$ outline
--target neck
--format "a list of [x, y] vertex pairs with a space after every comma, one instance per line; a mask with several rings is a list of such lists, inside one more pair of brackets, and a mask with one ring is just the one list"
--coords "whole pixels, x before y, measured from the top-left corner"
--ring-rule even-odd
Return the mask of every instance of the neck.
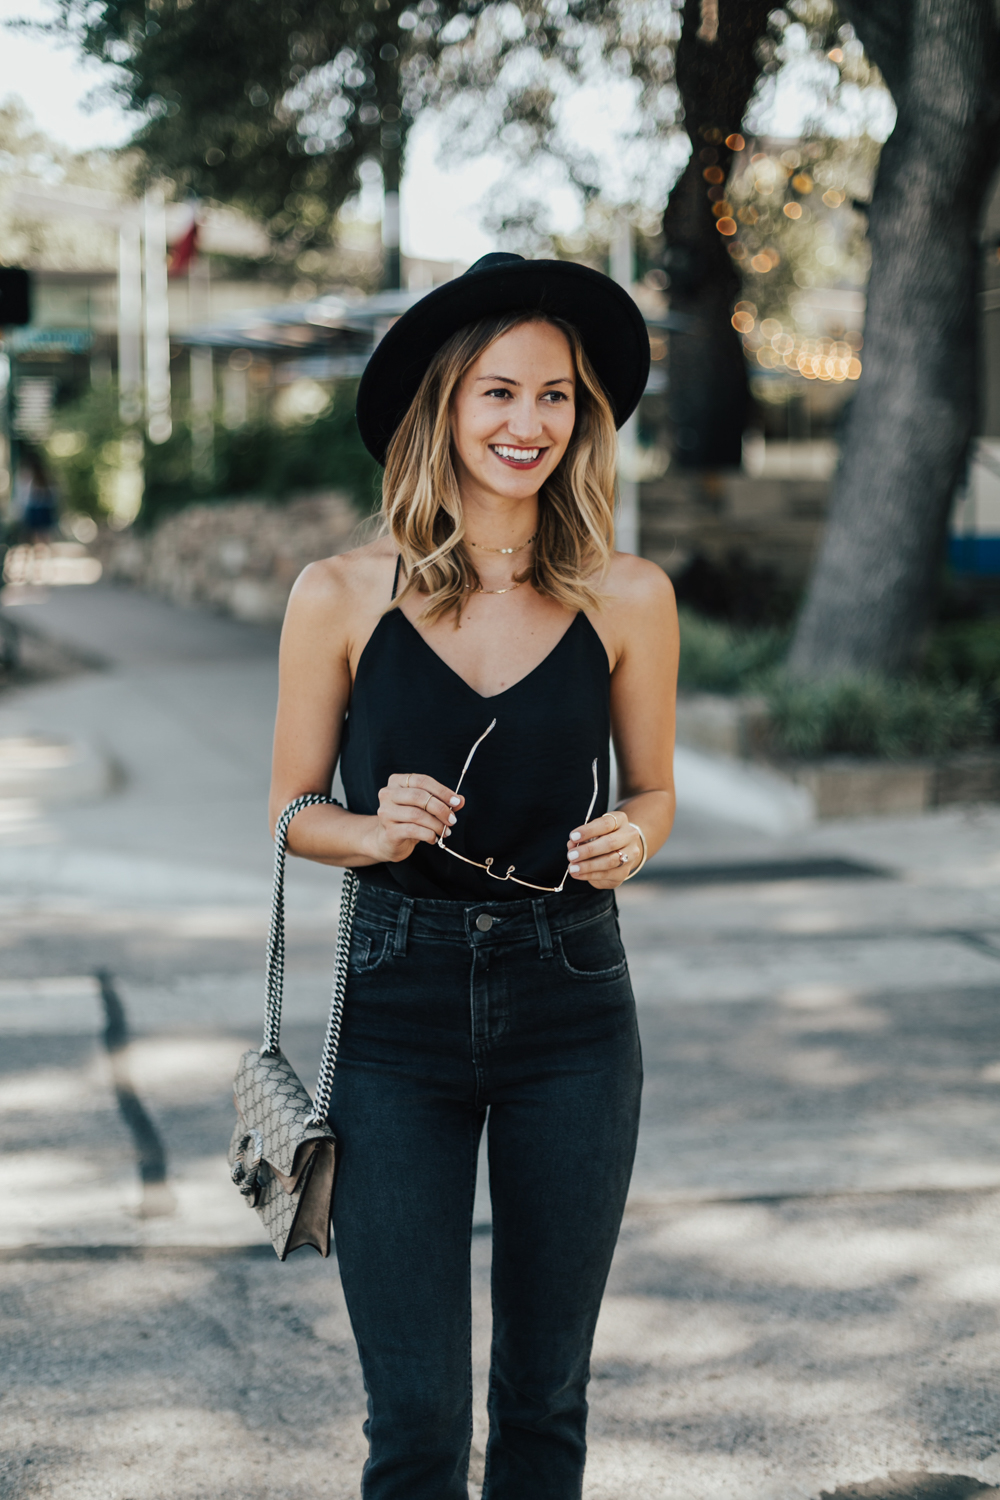
[[537, 494], [528, 497], [513, 499], [502, 497], [472, 497], [462, 501], [466, 538], [482, 547], [497, 548], [517, 547], [524, 543], [537, 529], [539, 511]]

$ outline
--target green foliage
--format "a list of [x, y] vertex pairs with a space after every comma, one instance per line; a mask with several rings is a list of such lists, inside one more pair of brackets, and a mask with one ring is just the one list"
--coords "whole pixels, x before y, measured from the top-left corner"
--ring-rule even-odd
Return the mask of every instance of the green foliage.
[[125, 107], [142, 112], [146, 121], [135, 137], [153, 173], [167, 175], [182, 190], [233, 203], [266, 221], [273, 235], [296, 249], [323, 237], [342, 202], [357, 189], [357, 166], [371, 156], [396, 164], [411, 119], [424, 102], [442, 27], [463, 8], [451, 0], [292, 0], [168, 0], [146, 6], [131, 0], [57, 0], [62, 26], [91, 55], [114, 67], [108, 74]]
[[91, 390], [80, 401], [60, 409], [58, 423], [45, 449], [66, 508], [104, 520], [121, 507], [122, 485], [130, 463], [142, 462], [146, 484], [137, 523], [143, 528], [196, 499], [258, 496], [280, 500], [297, 491], [334, 488], [348, 494], [363, 514], [377, 504], [379, 470], [362, 445], [354, 418], [355, 383], [344, 382], [337, 387], [331, 407], [315, 418], [284, 426], [264, 420], [230, 431], [218, 424], [214, 430], [212, 483], [198, 487], [192, 480], [191, 432], [185, 421], [175, 422], [173, 434], [165, 444], [142, 443], [121, 424], [113, 389]]
[[147, 479], [140, 524], [147, 526], [195, 499], [256, 496], [280, 500], [297, 491], [332, 488], [348, 494], [362, 513], [368, 514], [377, 502], [380, 471], [363, 446], [354, 418], [354, 385], [346, 382], [337, 391], [332, 408], [312, 420], [287, 426], [262, 421], [231, 431], [217, 425], [214, 437], [214, 479], [209, 493], [197, 493], [191, 482], [190, 434], [186, 426], [178, 427], [170, 442], [154, 450], [147, 444]]
[[838, 678], [816, 683], [777, 681], [768, 694], [772, 749], [801, 759], [837, 754], [873, 757], [939, 756], [947, 752], [984, 745], [990, 739], [991, 713], [981, 694], [973, 687], [946, 687], [914, 680], [892, 682], [873, 676]]
[[925, 658], [924, 675], [928, 680], [944, 684], [963, 684], [974, 685], [1000, 698], [1000, 619], [985, 619], [955, 622], [939, 627], [933, 635]]
[[57, 486], [64, 508], [103, 519], [114, 510], [117, 478], [122, 466], [121, 446], [127, 430], [119, 418], [117, 392], [109, 385], [89, 390], [78, 400], [59, 409], [54, 430], [46, 445], [46, 458], [57, 480]]
[[806, 759], [838, 754], [880, 758], [931, 757], [987, 744], [994, 738], [997, 702], [1000, 698], [1000, 621], [965, 622], [941, 628], [932, 641], [924, 677], [893, 682], [872, 676], [846, 677], [815, 684], [790, 680], [780, 668], [790, 637], [782, 629], [740, 629], [681, 609], [680, 688], [729, 694], [762, 692], [768, 706], [770, 748], [775, 754]]
[[751, 630], [737, 628], [682, 608], [680, 612], [680, 631], [681, 641], [679, 683], [682, 689], [732, 694], [759, 689], [783, 658], [788, 642], [787, 632], [775, 628]]

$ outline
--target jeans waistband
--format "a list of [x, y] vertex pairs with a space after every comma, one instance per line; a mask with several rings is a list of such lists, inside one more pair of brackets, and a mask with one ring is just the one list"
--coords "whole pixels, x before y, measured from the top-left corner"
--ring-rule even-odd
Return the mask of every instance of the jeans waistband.
[[355, 919], [367, 927], [393, 932], [396, 953], [404, 954], [408, 938], [429, 938], [448, 943], [462, 943], [477, 949], [537, 942], [542, 957], [552, 953], [552, 935], [592, 921], [616, 910], [613, 892], [596, 891], [544, 896], [517, 901], [464, 903], [456, 900], [417, 898], [361, 882]]

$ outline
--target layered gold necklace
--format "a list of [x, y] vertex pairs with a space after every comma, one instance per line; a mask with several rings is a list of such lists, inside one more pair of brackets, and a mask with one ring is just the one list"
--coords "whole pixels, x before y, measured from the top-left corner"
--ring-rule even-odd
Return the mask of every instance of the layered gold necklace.
[[[504, 548], [489, 547], [482, 544], [477, 544], [466, 538], [469, 546], [478, 551], [507, 556], [513, 555], [523, 550], [532, 544], [537, 539], [537, 532], [516, 547]], [[511, 592], [520, 587], [525, 580], [511, 582], [507, 587], [499, 589], [485, 589], [481, 583], [477, 585], [468, 584], [465, 588], [469, 591], [489, 595], [501, 595]]]

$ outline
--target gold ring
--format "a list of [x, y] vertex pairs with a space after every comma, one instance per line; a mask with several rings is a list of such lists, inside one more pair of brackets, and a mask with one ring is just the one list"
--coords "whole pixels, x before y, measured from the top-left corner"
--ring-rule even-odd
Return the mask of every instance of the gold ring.
[[405, 789], [409, 789], [410, 783], [410, 777], [411, 773], [407, 773], [404, 785]]
[[425, 812], [429, 807], [429, 804], [432, 799], [432, 794], [428, 793], [428, 797], [424, 808]]

